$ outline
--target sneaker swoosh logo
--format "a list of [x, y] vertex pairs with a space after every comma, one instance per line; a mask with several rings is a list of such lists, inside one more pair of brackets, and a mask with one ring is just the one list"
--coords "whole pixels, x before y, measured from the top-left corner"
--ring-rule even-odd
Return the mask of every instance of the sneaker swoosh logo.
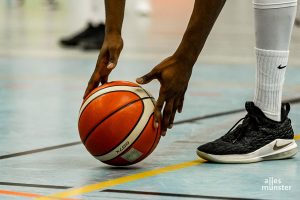
[[276, 68], [281, 69], [286, 68], [288, 66], [284, 66], [280, 65]]
[[292, 144], [292, 142], [282, 145], [278, 146], [277, 144], [277, 140], [273, 148], [274, 151], [281, 149], [291, 144]]

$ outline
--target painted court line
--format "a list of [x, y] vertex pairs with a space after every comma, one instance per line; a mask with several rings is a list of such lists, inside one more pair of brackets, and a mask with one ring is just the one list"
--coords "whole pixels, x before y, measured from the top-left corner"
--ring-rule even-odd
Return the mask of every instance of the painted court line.
[[47, 151], [52, 150], [63, 148], [75, 145], [81, 144], [81, 142], [79, 141], [75, 142], [74, 142], [58, 145], [53, 146], [37, 149], [21, 152], [11, 154], [0, 156], [0, 160], [3, 159], [5, 159], [15, 157], [31, 154]]
[[[5, 190], [0, 189], [0, 195], [15, 196], [30, 198], [37, 198], [42, 196], [43, 195], [30, 193], [24, 192], [19, 192], [15, 191]], [[78, 200], [80, 199], [68, 198], [53, 198], [50, 200]]]
[[[0, 160], [2, 159], [6, 159], [14, 157], [22, 156], [31, 154], [36, 153], [48, 151], [63, 148], [73, 146], [81, 144], [80, 140], [75, 142], [73, 142], [59, 145], [53, 146], [37, 149], [21, 152], [5, 155], [0, 156]], [[177, 125], [187, 123], [193, 123], [191, 122], [207, 119], [217, 117], [234, 114], [245, 111], [244, 107], [243, 109], [239, 109], [228, 111], [216, 113], [206, 115], [192, 118], [184, 120], [174, 122], [174, 125]], [[300, 103], [300, 97], [296, 97], [298, 98], [289, 99], [282, 101], [284, 102], [288, 102], [291, 104], [295, 104]]]
[[[92, 191], [102, 190], [107, 188], [134, 181], [158, 175], [165, 173], [182, 169], [194, 166], [199, 165], [206, 162], [205, 160], [199, 159], [200, 160], [195, 160], [181, 163], [168, 166], [143, 172], [114, 179], [101, 182], [88, 185], [79, 188], [75, 188], [67, 190], [63, 192], [58, 193], [43, 197], [36, 198], [36, 200], [50, 200], [54, 198], [52, 197], [64, 198], [81, 195], [87, 193], [94, 192]], [[294, 139], [299, 141], [300, 137], [300, 134], [296, 135], [295, 135]]]
[[202, 164], [203, 163], [207, 161], [203, 160], [197, 159], [199, 160], [195, 160], [181, 163], [168, 166], [139, 173], [118, 178], [101, 182], [92, 184], [78, 188], [71, 189], [66, 191], [47, 196], [38, 198], [35, 199], [38, 200], [52, 200], [54, 196], [54, 198], [64, 198], [81, 195], [87, 193], [94, 192], [92, 191], [102, 190], [106, 188], [111, 187], [122, 184], [150, 177], [165, 173], [182, 169]]
[[[234, 114], [242, 112], [243, 112], [246, 110], [243, 108], [239, 109], [237, 109], [229, 111], [222, 112], [210, 114], [198, 117], [196, 117], [188, 119], [175, 122], [174, 121], [174, 125], [182, 124], [187, 123], [192, 123], [192, 122], [201, 120], [206, 119], [217, 117], [228, 115]], [[283, 101], [283, 103], [285, 103], [289, 102], [291, 104], [295, 104], [300, 103], [300, 97], [296, 97], [298, 98], [288, 99]]]
[[23, 187], [41, 188], [54, 189], [68, 189], [73, 187], [65, 186], [49, 185], [34, 184], [24, 183], [7, 182], [0, 182], [0, 185], [10, 186]]
[[208, 199], [227, 200], [263, 200], [261, 199], [256, 199], [258, 198], [253, 199], [249, 198], [229, 197], [216, 196], [198, 195], [185, 194], [177, 193], [172, 193], [154, 192], [141, 191], [129, 190], [121, 190], [111, 189], [107, 189], [100, 192], [114, 193], [129, 194], [139, 195], [154, 196], [161, 196], [170, 197], [189, 198], [204, 199]]

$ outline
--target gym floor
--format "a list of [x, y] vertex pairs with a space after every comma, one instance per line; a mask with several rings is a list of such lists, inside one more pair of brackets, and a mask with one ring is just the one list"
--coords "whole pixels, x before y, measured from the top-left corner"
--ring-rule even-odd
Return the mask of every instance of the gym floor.
[[[60, 37], [76, 31], [86, 23], [87, 10], [85, 0], [58, 1], [58, 5], [54, 7], [47, 6], [45, 1], [27, 0], [22, 7], [9, 0], [1, 0], [0, 5], [0, 88], [0, 199], [46, 199], [48, 195], [56, 197], [50, 199], [83, 199], [87, 200], [128, 199], [149, 199], [153, 200], [196, 199], [299, 199], [300, 191], [300, 158], [299, 153], [292, 159], [249, 164], [218, 164], [208, 163], [198, 158], [195, 152], [199, 145], [220, 137], [230, 129], [236, 121], [245, 115], [243, 108], [245, 101], [252, 100], [255, 76], [254, 37], [252, 8], [251, 1], [229, 0], [225, 6], [195, 66], [186, 96], [183, 113], [177, 115], [175, 125], [160, 142], [157, 148], [148, 158], [132, 167], [111, 167], [101, 163], [89, 154], [79, 140], [77, 128], [78, 113], [85, 87], [94, 67], [98, 52], [84, 52], [78, 49], [63, 49], [56, 43]], [[150, 16], [138, 16], [131, 7], [127, 6], [123, 29], [124, 48], [118, 66], [110, 76], [110, 80], [123, 80], [134, 81], [137, 77], [146, 73], [156, 64], [174, 51], [179, 43], [188, 21], [193, 5], [193, 0], [151, 0], [152, 12]], [[291, 51], [284, 89], [283, 99], [292, 103], [292, 109], [290, 114], [297, 140], [300, 140], [300, 28], [295, 28], [291, 43]], [[158, 82], [154, 82], [144, 86], [157, 98], [159, 86]], [[272, 186], [283, 186], [281, 190], [266, 190]]]

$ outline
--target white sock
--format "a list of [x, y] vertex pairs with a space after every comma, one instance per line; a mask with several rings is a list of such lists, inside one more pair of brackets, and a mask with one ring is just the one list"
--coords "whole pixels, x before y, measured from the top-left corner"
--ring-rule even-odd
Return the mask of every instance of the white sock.
[[281, 109], [282, 91], [287, 63], [288, 61], [289, 47], [292, 31], [294, 24], [296, 13], [297, 0], [253, 0], [255, 23], [256, 47], [257, 66], [256, 81], [256, 86], [254, 100], [255, 105], [261, 109], [268, 118], [277, 121], [281, 121]]
[[273, 120], [277, 121], [281, 121], [281, 110], [282, 90], [284, 82], [285, 73], [288, 60], [289, 51], [283, 51], [265, 50], [256, 48], [257, 65], [256, 76], [256, 86], [254, 100], [255, 105], [259, 107], [264, 113], [267, 117]]

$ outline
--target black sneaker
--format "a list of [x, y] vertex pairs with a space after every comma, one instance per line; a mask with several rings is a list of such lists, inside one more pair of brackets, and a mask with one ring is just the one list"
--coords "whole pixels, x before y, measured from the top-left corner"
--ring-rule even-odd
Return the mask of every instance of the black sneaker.
[[99, 36], [104, 35], [105, 29], [105, 25], [102, 23], [96, 26], [93, 26], [90, 22], [87, 27], [82, 31], [76, 34], [66, 38], [64, 38], [60, 40], [60, 44], [64, 47], [74, 47], [79, 45], [82, 41]]
[[299, 27], [300, 27], [300, 18], [295, 20], [295, 25]]
[[105, 33], [104, 29], [102, 32], [98, 34], [88, 38], [83, 39], [80, 43], [79, 45], [81, 48], [82, 49], [87, 51], [90, 50], [100, 50], [104, 41]]
[[[209, 161], [224, 163], [248, 163], [266, 160], [281, 159], [293, 157], [297, 152], [297, 145], [294, 139], [294, 133], [291, 124], [291, 120], [287, 117], [290, 110], [290, 106], [288, 103], [282, 104], [281, 113], [281, 122], [274, 121], [266, 117], [262, 111], [251, 102], [246, 102], [245, 106], [248, 113], [245, 117], [241, 119], [222, 137], [212, 142], [200, 146], [197, 150], [198, 156]], [[243, 120], [242, 124], [238, 123]]]

